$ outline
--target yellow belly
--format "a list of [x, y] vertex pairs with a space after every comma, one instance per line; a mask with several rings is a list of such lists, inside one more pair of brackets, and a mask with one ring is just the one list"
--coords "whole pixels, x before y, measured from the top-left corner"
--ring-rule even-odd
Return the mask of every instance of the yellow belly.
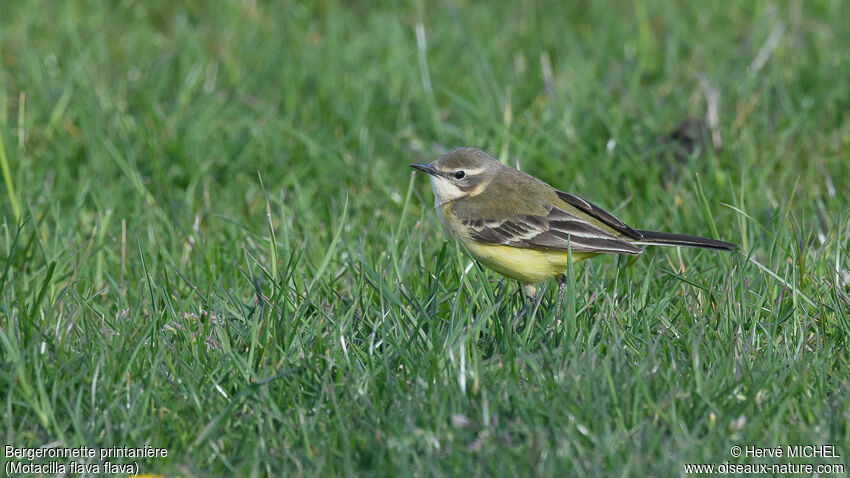
[[[469, 240], [462, 241], [471, 254], [484, 265], [508, 277], [527, 283], [537, 283], [555, 277], [566, 272], [567, 267], [567, 252], [553, 251], [545, 251], [498, 245], [487, 245], [475, 243]], [[579, 262], [595, 255], [594, 253], [573, 253], [572, 258], [573, 262]]]
[[[452, 203], [446, 203], [436, 207], [438, 217], [444, 229], [449, 236], [459, 240], [476, 260], [491, 269], [510, 278], [527, 283], [538, 283], [555, 277], [566, 272], [567, 266], [567, 251], [546, 251], [500, 245], [483, 244], [473, 241], [467, 231], [467, 227], [460, 224], [451, 214], [447, 214], [446, 208]], [[572, 262], [578, 262], [597, 255], [597, 253], [572, 253]]]

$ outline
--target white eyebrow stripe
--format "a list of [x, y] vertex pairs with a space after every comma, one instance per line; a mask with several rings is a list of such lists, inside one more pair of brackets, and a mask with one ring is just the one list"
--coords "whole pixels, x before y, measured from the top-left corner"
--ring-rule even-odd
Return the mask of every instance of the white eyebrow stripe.
[[459, 168], [452, 170], [455, 171], [463, 171], [468, 175], [475, 175], [480, 173], [484, 171], [486, 169], [484, 168], [471, 168], [467, 169], [463, 168]]

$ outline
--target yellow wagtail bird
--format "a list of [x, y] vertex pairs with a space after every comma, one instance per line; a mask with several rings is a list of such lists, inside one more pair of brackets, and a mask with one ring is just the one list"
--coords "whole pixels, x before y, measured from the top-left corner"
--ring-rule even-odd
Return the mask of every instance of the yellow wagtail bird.
[[522, 282], [529, 295], [534, 295], [534, 284], [552, 278], [559, 281], [559, 303], [565, 290], [568, 253], [574, 263], [604, 253], [612, 253], [638, 255], [643, 252], [640, 245], [669, 245], [728, 251], [738, 249], [732, 243], [701, 237], [631, 228], [609, 212], [575, 195], [561, 191], [534, 177], [505, 165], [477, 148], [464, 147], [454, 149], [428, 164], [409, 164], [414, 168], [429, 174], [435, 199], [435, 206], [441, 223], [448, 235], [459, 240], [472, 256], [486, 266], [506, 276]]

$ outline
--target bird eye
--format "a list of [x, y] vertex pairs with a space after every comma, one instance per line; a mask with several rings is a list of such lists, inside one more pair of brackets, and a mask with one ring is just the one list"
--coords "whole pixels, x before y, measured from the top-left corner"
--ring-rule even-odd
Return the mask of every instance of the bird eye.
[[464, 171], [461, 170], [454, 173], [454, 178], [460, 180], [458, 179], [463, 179], [465, 176], [466, 175]]

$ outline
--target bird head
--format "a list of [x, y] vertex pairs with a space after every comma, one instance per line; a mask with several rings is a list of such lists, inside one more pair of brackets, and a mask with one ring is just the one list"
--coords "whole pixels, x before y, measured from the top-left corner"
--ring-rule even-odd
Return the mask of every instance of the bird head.
[[462, 146], [442, 155], [433, 162], [421, 164], [417, 163], [410, 164], [411, 167], [429, 174], [435, 198], [436, 205], [479, 194], [486, 186], [503, 165], [498, 161], [479, 149]]

